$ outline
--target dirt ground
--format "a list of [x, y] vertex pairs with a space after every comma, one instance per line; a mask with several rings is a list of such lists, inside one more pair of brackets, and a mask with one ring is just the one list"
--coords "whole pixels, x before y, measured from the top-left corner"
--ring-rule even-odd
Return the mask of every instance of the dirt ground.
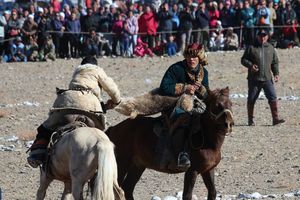
[[[210, 85], [211, 89], [229, 86], [232, 96], [235, 124], [232, 134], [226, 138], [222, 150], [222, 159], [216, 170], [216, 176], [215, 180], [218, 193], [222, 195], [222, 199], [236, 198], [227, 195], [249, 194], [257, 192], [263, 195], [275, 194], [276, 199], [296, 199], [300, 197], [288, 197], [288, 193], [294, 193], [300, 190], [300, 138], [299, 134], [300, 126], [300, 100], [286, 100], [300, 96], [300, 66], [299, 61], [300, 49], [278, 50], [281, 80], [276, 85], [277, 93], [280, 98], [279, 105], [280, 114], [288, 122], [278, 126], [271, 126], [271, 116], [267, 101], [263, 99], [258, 101], [255, 108], [257, 127], [247, 127], [246, 108], [247, 83], [246, 78], [247, 70], [239, 63], [243, 52], [208, 53], [210, 63], [207, 67], [210, 78]], [[41, 122], [46, 119], [48, 111], [55, 98], [55, 87], [66, 88], [71, 76], [74, 66], [78, 65], [81, 60], [58, 60], [54, 62], [34, 63], [0, 63], [0, 150], [0, 187], [2, 191], [2, 198], [6, 200], [18, 199], [23, 200], [34, 199], [39, 183], [39, 169], [30, 168], [26, 161], [26, 140], [32, 140], [36, 129]], [[109, 58], [98, 59], [99, 64], [118, 84], [123, 97], [134, 96], [144, 93], [158, 86], [163, 74], [169, 65], [182, 59], [181, 55], [173, 58], [160, 57], [135, 59]], [[136, 187], [134, 195], [137, 200], [150, 200], [153, 195], [163, 197], [174, 194], [183, 189], [183, 174], [172, 175], [146, 170]], [[47, 199], [60, 199], [63, 187], [58, 181], [52, 183], [47, 192]], [[207, 192], [200, 176], [195, 186], [194, 194], [200, 199], [205, 199]], [[118, 123], [126, 118], [114, 111], [109, 111], [107, 115], [108, 121], [112, 124]], [[13, 136], [17, 136], [20, 140], [15, 141]], [[14, 150], [10, 151], [4, 147], [9, 147]]]

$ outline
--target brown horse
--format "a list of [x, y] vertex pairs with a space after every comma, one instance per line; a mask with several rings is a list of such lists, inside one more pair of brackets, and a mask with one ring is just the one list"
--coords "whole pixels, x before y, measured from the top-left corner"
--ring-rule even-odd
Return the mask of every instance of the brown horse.
[[[190, 152], [191, 158], [191, 167], [185, 172], [183, 197], [184, 200], [191, 200], [193, 188], [198, 174], [200, 173], [208, 190], [208, 200], [216, 199], [216, 190], [214, 182], [214, 169], [220, 161], [221, 157], [221, 148], [226, 134], [231, 132], [233, 123], [233, 118], [231, 109], [232, 104], [229, 98], [229, 87], [221, 89], [217, 89], [213, 91], [209, 91], [208, 97], [204, 101], [206, 105], [206, 111], [202, 114], [193, 114], [191, 121], [191, 132], [193, 144], [190, 144], [191, 148]], [[134, 119], [127, 119], [123, 121], [115, 126], [108, 128], [107, 133], [111, 141], [116, 145], [116, 155], [118, 166], [118, 179], [120, 186], [124, 189], [126, 200], [132, 200], [135, 186], [146, 168], [148, 168], [167, 173], [179, 173], [184, 172], [182, 169], [174, 168], [170, 168], [170, 165], [160, 165], [161, 163], [157, 162], [157, 145], [159, 143], [159, 136], [153, 131], [159, 119], [150, 117], [139, 116]], [[195, 145], [199, 142], [202, 145]]]

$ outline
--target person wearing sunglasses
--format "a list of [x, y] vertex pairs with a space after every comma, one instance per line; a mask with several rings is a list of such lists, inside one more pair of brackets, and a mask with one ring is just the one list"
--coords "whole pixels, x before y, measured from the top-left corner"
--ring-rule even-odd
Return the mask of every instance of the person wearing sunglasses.
[[279, 64], [278, 57], [276, 51], [272, 45], [268, 42], [269, 36], [270, 26], [263, 26], [258, 29], [255, 43], [247, 47], [241, 59], [241, 64], [247, 68], [248, 68], [248, 97], [247, 101], [248, 121], [248, 126], [254, 126], [254, 106], [257, 99], [259, 95], [262, 88], [268, 101], [270, 107], [273, 120], [273, 126], [285, 122], [285, 120], [279, 118], [278, 111], [278, 102], [274, 84], [279, 81]]

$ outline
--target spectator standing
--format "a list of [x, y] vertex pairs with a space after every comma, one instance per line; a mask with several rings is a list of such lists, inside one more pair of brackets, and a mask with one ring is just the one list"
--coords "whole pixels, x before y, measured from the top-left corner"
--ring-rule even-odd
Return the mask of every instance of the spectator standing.
[[146, 6], [145, 8], [145, 12], [142, 14], [138, 20], [139, 32], [141, 35], [141, 37], [142, 41], [148, 43], [149, 48], [152, 49], [153, 49], [155, 40], [155, 38], [157, 31], [158, 23], [157, 18], [155, 14], [151, 9], [150, 6]]
[[92, 9], [93, 8], [87, 8], [87, 15], [81, 17], [80, 20], [81, 28], [82, 32], [87, 32], [85, 33], [91, 32], [89, 31], [93, 28], [97, 30], [99, 25], [99, 15], [95, 14]]
[[269, 1], [268, 3], [268, 7], [270, 11], [270, 26], [271, 30], [270, 31], [270, 35], [273, 35], [274, 31], [274, 21], [275, 21], [277, 17], [275, 9], [273, 7], [273, 1]]
[[133, 55], [133, 50], [134, 48], [137, 44], [137, 40], [139, 28], [138, 25], [138, 20], [136, 16], [134, 14], [132, 10], [129, 10], [128, 13], [128, 18], [126, 20], [128, 25], [128, 29], [130, 33], [130, 40], [129, 45], [130, 55]]
[[180, 26], [179, 14], [181, 10], [180, 10], [178, 5], [177, 4], [173, 4], [172, 9], [173, 14], [172, 21], [172, 28], [173, 34], [178, 32], [179, 24]]
[[45, 41], [49, 34], [49, 33], [47, 32], [52, 30], [51, 25], [49, 20], [47, 20], [46, 16], [42, 16], [40, 21], [38, 25], [38, 29], [37, 42], [39, 47], [39, 51], [40, 51], [42, 46], [43, 46]]
[[206, 7], [206, 5], [204, 1], [200, 4], [199, 3], [199, 8], [196, 12], [195, 15], [195, 21], [197, 29], [197, 34], [196, 41], [194, 40], [195, 43], [198, 43], [204, 45], [204, 47], [207, 51], [208, 46], [209, 36], [209, 26], [210, 16]]
[[[119, 56], [118, 51], [119, 51], [122, 56], [123, 50], [123, 48], [121, 44], [123, 28], [123, 22], [124, 20], [122, 15], [118, 13], [116, 21], [115, 20], [112, 27], [113, 39], [112, 48], [112, 52], [113, 56]], [[117, 49], [119, 45], [120, 49]]]
[[160, 33], [161, 38], [160, 36], [161, 41], [166, 42], [168, 42], [169, 37], [172, 33], [173, 28], [173, 24], [172, 19], [174, 15], [172, 11], [169, 8], [168, 2], [167, 4], [166, 2], [162, 4], [159, 11], [157, 15], [159, 25], [158, 26], [158, 31], [162, 33]]
[[209, 27], [212, 29], [216, 29], [217, 27], [217, 21], [219, 20], [220, 14], [218, 10], [218, 6], [217, 2], [213, 1], [214, 2], [210, 2], [209, 11], [210, 20], [209, 23]]
[[220, 11], [220, 20], [224, 29], [227, 29], [229, 27], [234, 27], [236, 23], [235, 24], [236, 18], [236, 12], [232, 5], [231, 4], [229, 0], [226, 0], [225, 5], [225, 7], [221, 10]]
[[55, 54], [57, 59], [59, 57], [59, 53], [61, 48], [61, 40], [63, 36], [63, 31], [64, 33], [65, 27], [63, 25], [62, 21], [60, 19], [60, 13], [55, 13], [55, 17], [51, 20], [51, 27], [54, 32], [53, 34], [52, 32], [52, 39], [55, 46]]
[[263, 89], [267, 99], [270, 106], [271, 111], [273, 120], [273, 126], [285, 122], [285, 120], [279, 118], [278, 113], [278, 103], [275, 89], [273, 81], [278, 82], [279, 80], [279, 64], [277, 54], [274, 48], [271, 44], [267, 42], [269, 38], [269, 30], [266, 28], [258, 30], [257, 36], [257, 40], [255, 44], [247, 47], [241, 59], [241, 63], [248, 69], [248, 97], [247, 101], [248, 123], [249, 126], [254, 126], [254, 106], [257, 99], [262, 88]]
[[25, 21], [21, 29], [21, 30], [23, 37], [23, 41], [25, 45], [25, 46], [29, 44], [31, 38], [35, 38], [38, 31], [38, 26], [36, 22], [34, 21], [34, 17], [31, 13]]
[[299, 39], [297, 33], [297, 27], [296, 29], [297, 19], [296, 12], [294, 11], [292, 7], [291, 2], [287, 1], [289, 2], [286, 2], [286, 7], [281, 14], [281, 19], [283, 24], [286, 25], [282, 30], [283, 32], [283, 37], [284, 43], [287, 43], [284, 46], [285, 48], [288, 47], [298, 46], [299, 44]]
[[256, 23], [255, 11], [254, 10], [250, 5], [250, 1], [248, 0], [246, 0], [244, 3], [244, 7], [242, 11], [241, 12], [241, 26], [243, 29], [243, 40], [245, 45], [248, 46], [253, 44], [255, 35], [254, 27]]
[[130, 31], [129, 30], [128, 22], [125, 19], [123, 22], [123, 27], [121, 39], [121, 45], [120, 45], [122, 50], [121, 55], [124, 57], [131, 57], [132, 55], [130, 49], [130, 41], [132, 37], [131, 37], [132, 35]]
[[53, 6], [53, 10], [55, 13], [59, 13], [61, 10], [61, 5], [59, 0], [51, 0], [51, 3], [50, 1], [52, 8]]
[[29, 9], [28, 7], [29, 13], [30, 14], [31, 14], [35, 15], [36, 11], [36, 8], [34, 4], [32, 3], [30, 4], [29, 5]]
[[5, 39], [5, 27], [7, 23], [4, 15], [0, 14], [0, 60], [1, 62], [4, 50], [4, 44], [3, 40]]
[[258, 4], [257, 15], [257, 25], [270, 25], [270, 10], [267, 6], [266, 4], [266, 0], [261, 0], [259, 6]]
[[179, 17], [180, 21], [179, 30], [180, 36], [179, 51], [183, 53], [183, 52], [188, 44], [190, 44], [191, 40], [192, 29], [193, 27], [194, 18], [191, 12], [190, 7], [191, 6], [185, 6], [183, 11], [180, 12]]
[[38, 24], [39, 24], [41, 20], [44, 15], [44, 9], [42, 7], [38, 7], [36, 13], [34, 13], [34, 21]]
[[20, 31], [21, 27], [21, 23], [19, 19], [18, 13], [16, 9], [13, 9], [11, 12], [11, 14], [7, 23], [7, 26], [9, 37], [12, 38], [19, 36], [20, 36], [21, 30]]
[[80, 22], [76, 17], [76, 13], [74, 12], [72, 12], [70, 20], [67, 20], [66, 25], [66, 31], [69, 32], [68, 35], [68, 41], [70, 45], [70, 53], [72, 58], [78, 58], [79, 54], [80, 42], [80, 37], [81, 27]]
[[71, 19], [71, 15], [72, 13], [69, 5], [68, 4], [64, 4], [63, 9], [63, 11], [65, 15], [66, 20], [67, 20]]
[[11, 12], [11, 15], [9, 15], [9, 18], [7, 22], [7, 37], [8, 41], [5, 45], [7, 48], [8, 54], [13, 55], [12, 48], [13, 45], [15, 45], [15, 38], [19, 36], [20, 36], [21, 30], [21, 23], [19, 19], [17, 10], [15, 9], [14, 8]]

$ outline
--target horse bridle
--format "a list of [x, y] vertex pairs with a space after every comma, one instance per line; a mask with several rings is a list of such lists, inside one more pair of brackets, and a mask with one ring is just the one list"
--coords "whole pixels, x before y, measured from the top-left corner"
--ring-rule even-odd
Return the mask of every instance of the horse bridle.
[[[216, 114], [212, 112], [211, 105], [209, 106], [209, 110], [207, 110], [209, 114], [209, 115], [212, 119], [216, 121], [224, 114], [227, 116], [225, 117], [230, 119], [229, 120], [233, 121], [233, 114], [231, 110], [229, 109], [224, 109], [218, 113]], [[227, 123], [227, 129], [230, 130], [231, 130], [230, 123]], [[227, 131], [225, 135], [229, 135], [231, 131]], [[222, 95], [221, 93], [220, 95]]]

